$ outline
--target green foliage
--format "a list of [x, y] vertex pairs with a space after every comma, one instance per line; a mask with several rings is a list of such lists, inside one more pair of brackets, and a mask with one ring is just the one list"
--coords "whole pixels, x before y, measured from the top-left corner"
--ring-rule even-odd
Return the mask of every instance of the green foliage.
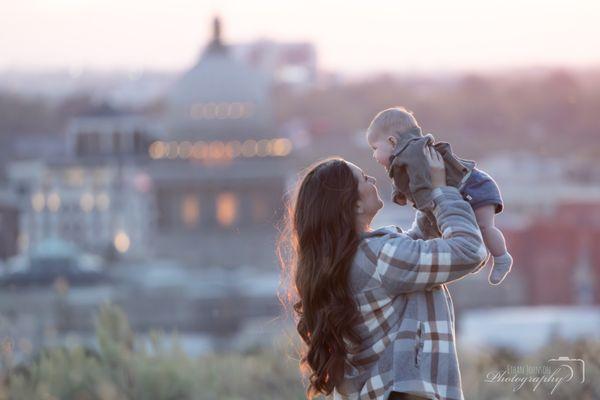
[[[97, 351], [80, 347], [47, 349], [23, 368], [13, 368], [0, 381], [0, 400], [218, 400], [306, 399], [298, 361], [292, 354], [298, 343], [282, 334], [281, 338], [269, 348], [257, 348], [247, 353], [213, 353], [197, 358], [186, 356], [175, 334], [168, 337], [159, 332], [151, 332], [149, 346], [137, 342], [124, 313], [116, 306], [109, 305], [101, 307], [96, 324]], [[583, 359], [585, 363], [585, 384], [563, 383], [551, 397], [561, 399], [589, 399], [600, 398], [600, 342], [591, 340], [567, 342], [558, 338], [532, 355], [523, 356], [507, 349], [491, 349], [484, 353], [458, 349], [465, 397], [482, 400], [503, 399], [549, 399], [549, 386], [542, 386], [533, 392], [531, 382], [514, 393], [510, 383], [485, 383], [486, 373], [504, 369], [508, 365], [545, 365], [547, 360], [561, 356]]]
[[277, 399], [304, 399], [304, 390], [301, 384], [296, 361], [290, 359], [285, 344], [275, 345], [272, 349], [256, 351], [252, 354], [212, 354], [195, 359], [184, 354], [176, 334], [168, 338], [160, 332], [151, 332], [149, 347], [137, 342], [124, 314], [117, 306], [107, 305], [101, 308], [96, 324], [96, 335], [99, 351], [94, 351], [80, 347], [47, 349], [24, 368], [13, 369], [4, 376], [4, 385], [0, 384], [0, 399], [24, 400], [196, 400]]

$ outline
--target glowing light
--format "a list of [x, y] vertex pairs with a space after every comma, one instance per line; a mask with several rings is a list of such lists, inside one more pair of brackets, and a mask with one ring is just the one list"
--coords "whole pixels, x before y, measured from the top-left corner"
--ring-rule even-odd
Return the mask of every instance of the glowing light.
[[186, 159], [190, 157], [192, 149], [192, 145], [189, 141], [184, 141], [179, 144], [179, 157]]
[[100, 193], [96, 198], [96, 204], [98, 208], [98, 209], [103, 210], [101, 211], [107, 210], [110, 205], [110, 197], [105, 193]]
[[36, 212], [41, 212], [43, 209], [45, 205], [45, 199], [43, 193], [37, 192], [39, 193], [34, 194], [31, 199], [31, 203], [33, 208]]
[[279, 157], [288, 155], [291, 151], [293, 146], [292, 142], [286, 138], [276, 138], [272, 139], [263, 139], [259, 140], [249, 139], [242, 143], [236, 140], [226, 142], [218, 141], [213, 141], [209, 142], [199, 141], [192, 143], [188, 141], [179, 142], [173, 141], [167, 143], [159, 142], [154, 142], [150, 148], [150, 154], [153, 159], [157, 159], [166, 157], [173, 159], [179, 157], [185, 159], [192, 157], [198, 159], [205, 159], [209, 158], [215, 160], [236, 158], [241, 156], [246, 157], [260, 157], [275, 156]]
[[229, 113], [229, 108], [228, 104], [224, 103], [219, 103], [216, 108], [216, 117], [220, 119], [224, 119], [228, 117]]
[[227, 146], [229, 150], [227, 151], [231, 151], [231, 157], [234, 158], [241, 156], [242, 144], [241, 142], [236, 140], [237, 141], [234, 141], [228, 142]]
[[53, 212], [57, 212], [59, 209], [61, 204], [61, 200], [59, 195], [55, 191], [48, 196], [47, 203], [47, 205], [50, 211]]
[[255, 140], [250, 139], [248, 140], [247, 140], [243, 143], [241, 151], [243, 156], [246, 157], [252, 157], [256, 155], [256, 150], [257, 152], [256, 146], [257, 144]]
[[173, 159], [177, 158], [179, 151], [179, 146], [177, 142], [176, 141], [172, 141], [168, 143], [167, 156], [168, 158]]
[[215, 159], [219, 159], [223, 158], [225, 151], [225, 147], [223, 142], [218, 141], [214, 141], [209, 144], [209, 150], [210, 158]]
[[130, 239], [128, 235], [123, 231], [118, 231], [114, 238], [114, 246], [117, 250], [118, 252], [123, 253], [127, 252], [129, 250], [130, 246]]
[[217, 206], [217, 219], [220, 225], [226, 227], [232, 225], [235, 220], [237, 216], [238, 208], [238, 200], [234, 193], [226, 192], [218, 195], [216, 204]]
[[240, 154], [241, 150], [241, 145], [238, 141], [237, 144], [235, 141], [231, 141], [226, 143], [225, 148], [225, 157], [229, 159], [235, 158], [236, 157]]
[[278, 139], [274, 139], [272, 142], [272, 154], [276, 156], [285, 156], [289, 154], [291, 152], [292, 148], [292, 142], [288, 139], [284, 138], [280, 138]]
[[80, 206], [83, 211], [87, 213], [92, 211], [94, 206], [94, 197], [89, 193], [85, 193], [81, 195], [80, 200]]
[[216, 114], [216, 104], [214, 103], [209, 103], [205, 105], [204, 110], [204, 115], [205, 117], [210, 119], [215, 118]]
[[212, 102], [207, 103], [196, 103], [190, 106], [189, 111], [190, 117], [194, 119], [239, 119], [252, 115], [254, 108], [254, 104], [249, 102], [247, 103], [236, 102], [230, 103], [222, 102], [218, 103]]
[[208, 148], [205, 142], [201, 141], [197, 141], [193, 146], [192, 149], [192, 155], [194, 158], [201, 159], [206, 158], [208, 153]]
[[271, 142], [268, 140], [264, 139], [257, 142], [257, 144], [256, 148], [257, 148], [256, 152], [259, 157], [264, 157], [269, 155], [271, 151]]
[[160, 141], [157, 141], [152, 143], [149, 149], [149, 154], [152, 159], [157, 159], [164, 158], [167, 154], [167, 150], [168, 148], [166, 144]]

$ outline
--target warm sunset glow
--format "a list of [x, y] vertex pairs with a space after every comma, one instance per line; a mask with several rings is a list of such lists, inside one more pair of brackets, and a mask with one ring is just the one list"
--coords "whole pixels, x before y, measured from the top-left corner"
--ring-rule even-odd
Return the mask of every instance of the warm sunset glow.
[[130, 246], [130, 239], [128, 235], [123, 231], [118, 231], [114, 238], [114, 245], [118, 252], [123, 253], [127, 252]]
[[38, 212], [42, 211], [45, 205], [45, 199], [43, 193], [37, 193], [32, 196], [31, 201], [32, 206], [34, 210]]
[[292, 147], [292, 142], [288, 139], [283, 138], [274, 140], [272, 145], [272, 149], [273, 155], [280, 156], [284, 156], [288, 155], [291, 151]]
[[227, 227], [231, 225], [235, 220], [237, 216], [238, 208], [238, 200], [236, 195], [232, 193], [226, 192], [218, 195], [216, 200], [217, 212], [217, 220], [221, 226]]
[[48, 209], [52, 212], [57, 212], [59, 209], [61, 205], [61, 200], [59, 195], [55, 192], [54, 192], [48, 195], [47, 202]]
[[293, 146], [292, 142], [286, 138], [277, 138], [273, 139], [262, 139], [258, 141], [250, 138], [242, 143], [236, 140], [227, 142], [217, 141], [206, 142], [202, 141], [198, 141], [194, 143], [187, 141], [179, 142], [173, 141], [166, 143], [159, 141], [153, 142], [149, 149], [149, 154], [152, 159], [160, 159], [167, 158], [174, 159], [178, 158], [185, 159], [192, 158], [196, 159], [217, 160], [228, 160], [239, 157], [281, 157], [290, 154]]
[[[61, 67], [71, 69], [74, 77], [81, 75], [81, 68], [120, 69], [155, 69], [182, 70], [195, 62], [199, 49], [209, 40], [211, 19], [216, 12], [223, 18], [223, 38], [229, 42], [245, 42], [264, 37], [284, 41], [308, 40], [317, 46], [320, 66], [326, 69], [353, 72], [380, 70], [403, 71], [553, 64], [586, 65], [600, 62], [595, 38], [600, 37], [600, 2], [593, 0], [568, 1], [510, 0], [491, 3], [473, 0], [403, 2], [384, 0], [374, 3], [306, 0], [296, 1], [257, 0], [252, 2], [225, 0], [214, 2], [186, 2], [184, 7], [172, 7], [164, 2], [100, 0], [41, 0], [37, 1], [10, 1], [3, 5], [3, 22], [0, 26], [0, 37], [13, 39], [0, 41], [0, 68], [44, 68]], [[246, 118], [253, 110], [215, 104], [197, 111], [204, 118]], [[44, 40], [39, 40], [39, 32], [44, 32]]]
[[164, 158], [167, 154], [168, 147], [165, 143], [160, 141], [155, 141], [157, 142], [152, 143], [149, 149], [149, 153], [151, 158], [156, 159]]

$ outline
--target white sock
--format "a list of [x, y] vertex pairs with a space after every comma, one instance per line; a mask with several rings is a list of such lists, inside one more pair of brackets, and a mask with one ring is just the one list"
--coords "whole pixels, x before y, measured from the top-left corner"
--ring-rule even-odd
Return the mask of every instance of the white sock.
[[510, 270], [513, 262], [512, 256], [507, 252], [502, 255], [493, 257], [494, 263], [491, 271], [489, 275], [488, 280], [490, 284], [497, 285], [502, 282]]

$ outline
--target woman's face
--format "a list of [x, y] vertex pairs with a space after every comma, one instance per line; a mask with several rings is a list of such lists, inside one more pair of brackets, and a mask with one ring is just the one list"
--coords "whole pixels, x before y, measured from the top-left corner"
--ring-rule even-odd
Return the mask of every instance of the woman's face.
[[376, 180], [375, 178], [365, 174], [361, 169], [352, 163], [348, 162], [348, 164], [352, 170], [354, 175], [358, 182], [358, 190], [360, 199], [357, 210], [359, 215], [364, 215], [370, 219], [383, 207], [383, 203], [375, 186]]

